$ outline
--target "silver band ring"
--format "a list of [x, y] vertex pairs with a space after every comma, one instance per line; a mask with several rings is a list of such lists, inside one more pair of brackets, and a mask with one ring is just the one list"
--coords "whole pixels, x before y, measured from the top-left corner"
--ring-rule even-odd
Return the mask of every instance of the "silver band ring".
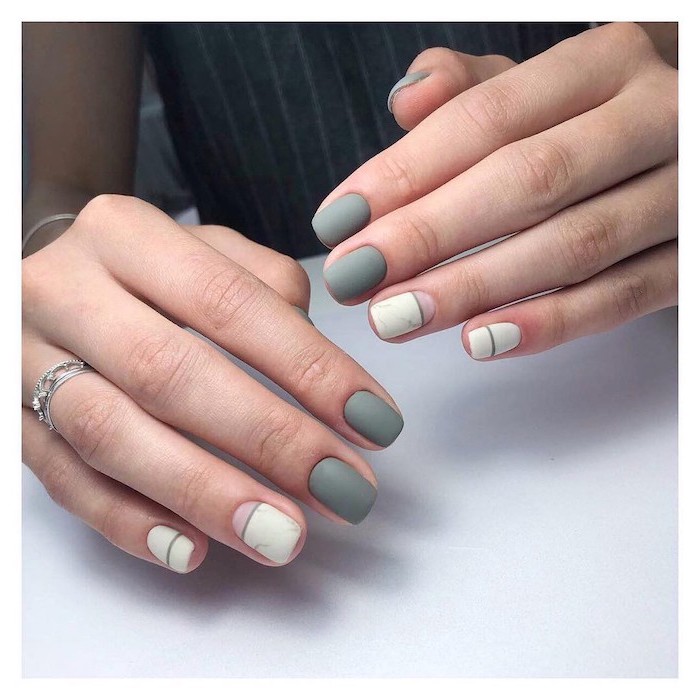
[[82, 359], [71, 359], [56, 364], [43, 373], [35, 387], [32, 399], [32, 407], [38, 413], [39, 421], [47, 424], [50, 430], [56, 430], [50, 415], [50, 406], [53, 396], [59, 387], [73, 377], [83, 373], [96, 371]]

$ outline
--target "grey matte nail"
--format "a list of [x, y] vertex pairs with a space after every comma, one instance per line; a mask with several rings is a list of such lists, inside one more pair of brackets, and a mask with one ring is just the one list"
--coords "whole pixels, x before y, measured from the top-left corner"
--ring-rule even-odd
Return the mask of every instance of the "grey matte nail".
[[369, 203], [359, 194], [351, 193], [341, 197], [317, 212], [313, 218], [311, 224], [319, 240], [328, 247], [332, 248], [356, 233], [367, 225], [371, 217]]
[[353, 524], [361, 522], [367, 515], [371, 509], [376, 499], [376, 488], [349, 465], [337, 458], [329, 457], [320, 461], [311, 472], [309, 479], [309, 489], [313, 496], [342, 518]]
[[413, 73], [407, 75], [396, 83], [392, 88], [388, 96], [387, 105], [389, 112], [393, 114], [392, 105], [393, 107], [393, 101], [397, 93], [402, 89], [421, 81], [429, 76], [431, 72], [421, 71]]
[[308, 322], [313, 326], [315, 326], [313, 322], [306, 311], [300, 307], [296, 306], [292, 307]]
[[334, 298], [341, 302], [358, 296], [372, 289], [380, 283], [385, 276], [387, 271], [386, 261], [380, 251], [371, 246], [363, 246], [342, 257], [327, 268], [324, 272], [324, 278]]
[[344, 408], [345, 419], [355, 430], [374, 443], [383, 447], [388, 447], [398, 437], [404, 426], [404, 422], [401, 416], [390, 406], [384, 401], [370, 392], [362, 390], [355, 393], [347, 401]]

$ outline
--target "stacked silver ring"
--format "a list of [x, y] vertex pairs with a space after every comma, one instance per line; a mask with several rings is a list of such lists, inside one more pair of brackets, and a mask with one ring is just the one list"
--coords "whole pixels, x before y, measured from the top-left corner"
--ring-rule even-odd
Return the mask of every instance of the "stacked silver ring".
[[38, 413], [39, 421], [47, 424], [50, 430], [56, 430], [50, 414], [50, 406], [52, 398], [59, 387], [70, 379], [82, 373], [96, 371], [82, 359], [71, 359], [56, 364], [43, 373], [35, 387], [32, 399], [32, 407]]

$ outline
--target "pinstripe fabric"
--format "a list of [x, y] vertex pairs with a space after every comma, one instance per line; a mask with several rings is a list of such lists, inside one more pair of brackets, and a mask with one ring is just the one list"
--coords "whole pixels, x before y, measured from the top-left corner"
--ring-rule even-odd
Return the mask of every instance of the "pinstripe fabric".
[[314, 236], [309, 223], [319, 203], [334, 186], [366, 160], [398, 139], [403, 133], [385, 107], [386, 94], [419, 52], [431, 46], [445, 46], [473, 54], [502, 53], [519, 62], [588, 27], [588, 23], [570, 24], [359, 23], [307, 24], [268, 23], [196, 24], [145, 24], [144, 31], [156, 71], [174, 144], [184, 172], [192, 188], [202, 222], [229, 225], [260, 242], [297, 258], [325, 250]]

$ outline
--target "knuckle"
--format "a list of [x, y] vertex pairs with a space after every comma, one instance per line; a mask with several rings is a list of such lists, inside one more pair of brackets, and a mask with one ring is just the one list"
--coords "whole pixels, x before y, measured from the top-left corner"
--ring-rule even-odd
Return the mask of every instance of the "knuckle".
[[125, 417], [125, 402], [117, 390], [109, 388], [94, 391], [74, 402], [73, 406], [66, 418], [66, 427], [64, 431], [69, 441], [83, 460], [90, 464], [113, 446]]
[[519, 112], [519, 99], [516, 92], [507, 81], [501, 79], [497, 81], [490, 81], [482, 84], [473, 90], [465, 93], [463, 98], [454, 101], [455, 106], [462, 111], [462, 120], [469, 125], [476, 125], [480, 132], [488, 137], [489, 141], [500, 140], [514, 128]]
[[79, 213], [77, 218], [76, 223], [85, 224], [88, 229], [92, 229], [98, 226], [102, 226], [105, 221], [124, 214], [133, 210], [137, 201], [134, 197], [124, 195], [112, 194], [99, 194], [88, 202]]
[[175, 511], [185, 515], [200, 512], [203, 498], [212, 485], [212, 478], [211, 473], [207, 468], [200, 466], [191, 466], [182, 472], [179, 477], [177, 484], [177, 495], [175, 499]]
[[307, 273], [297, 260], [289, 256], [281, 254], [275, 257], [274, 268], [274, 277], [278, 282], [276, 287], [279, 292], [287, 301], [294, 302], [301, 300], [307, 301], [310, 296], [310, 282]]
[[283, 466], [281, 456], [289, 453], [291, 444], [297, 437], [301, 429], [303, 420], [302, 414], [294, 411], [287, 407], [274, 407], [264, 415], [263, 420], [259, 421], [251, 436], [253, 453], [257, 464], [265, 467], [266, 475], [274, 480], [273, 476], [276, 470]]
[[189, 337], [182, 340], [174, 336], [158, 337], [145, 336], [141, 338], [128, 350], [127, 369], [131, 385], [131, 392], [140, 403], [151, 408], [162, 409], [175, 400], [181, 392], [191, 385], [196, 372], [200, 372], [207, 364], [206, 350]]
[[648, 307], [650, 294], [649, 285], [646, 279], [640, 275], [630, 272], [614, 277], [611, 283], [611, 291], [615, 308], [619, 322], [624, 323], [637, 318], [645, 313]]
[[337, 350], [332, 346], [316, 342], [305, 347], [292, 358], [290, 370], [290, 376], [292, 384], [300, 395], [306, 395], [318, 391], [319, 385], [329, 384], [337, 370]]
[[205, 319], [206, 323], [215, 329], [220, 330], [227, 327], [248, 311], [248, 307], [257, 297], [259, 293], [258, 286], [253, 280], [251, 275], [242, 268], [227, 261], [223, 262], [217, 262], [207, 265], [203, 271], [199, 272], [195, 281], [195, 289], [201, 289], [199, 296], [199, 311]]
[[640, 25], [635, 22], [613, 22], [604, 26], [604, 32], [615, 52], [619, 53], [621, 47], [625, 47], [626, 52], [632, 50], [642, 54], [646, 54], [655, 53], [654, 45], [648, 34]]
[[395, 225], [400, 240], [408, 242], [404, 249], [410, 252], [411, 264], [423, 269], [427, 266], [431, 266], [441, 259], [441, 239], [429, 219], [419, 213], [414, 207], [413, 210], [400, 217]]
[[400, 198], [405, 201], [411, 201], [421, 195], [420, 180], [417, 169], [404, 157], [398, 157], [392, 154], [391, 150], [387, 150], [377, 159], [378, 173], [380, 181], [390, 183], [390, 185], [397, 193]]
[[514, 143], [503, 149], [505, 159], [509, 172], [513, 174], [524, 198], [538, 209], [543, 207], [548, 208], [561, 202], [563, 196], [570, 187], [573, 170], [572, 157], [566, 149], [553, 141], [541, 139], [529, 140]]
[[604, 214], [590, 210], [586, 212], [581, 211], [574, 217], [567, 217], [563, 226], [563, 230], [558, 238], [560, 245], [560, 252], [565, 262], [566, 283], [572, 283], [587, 279], [604, 268], [615, 254], [617, 249], [618, 234], [615, 224]]

